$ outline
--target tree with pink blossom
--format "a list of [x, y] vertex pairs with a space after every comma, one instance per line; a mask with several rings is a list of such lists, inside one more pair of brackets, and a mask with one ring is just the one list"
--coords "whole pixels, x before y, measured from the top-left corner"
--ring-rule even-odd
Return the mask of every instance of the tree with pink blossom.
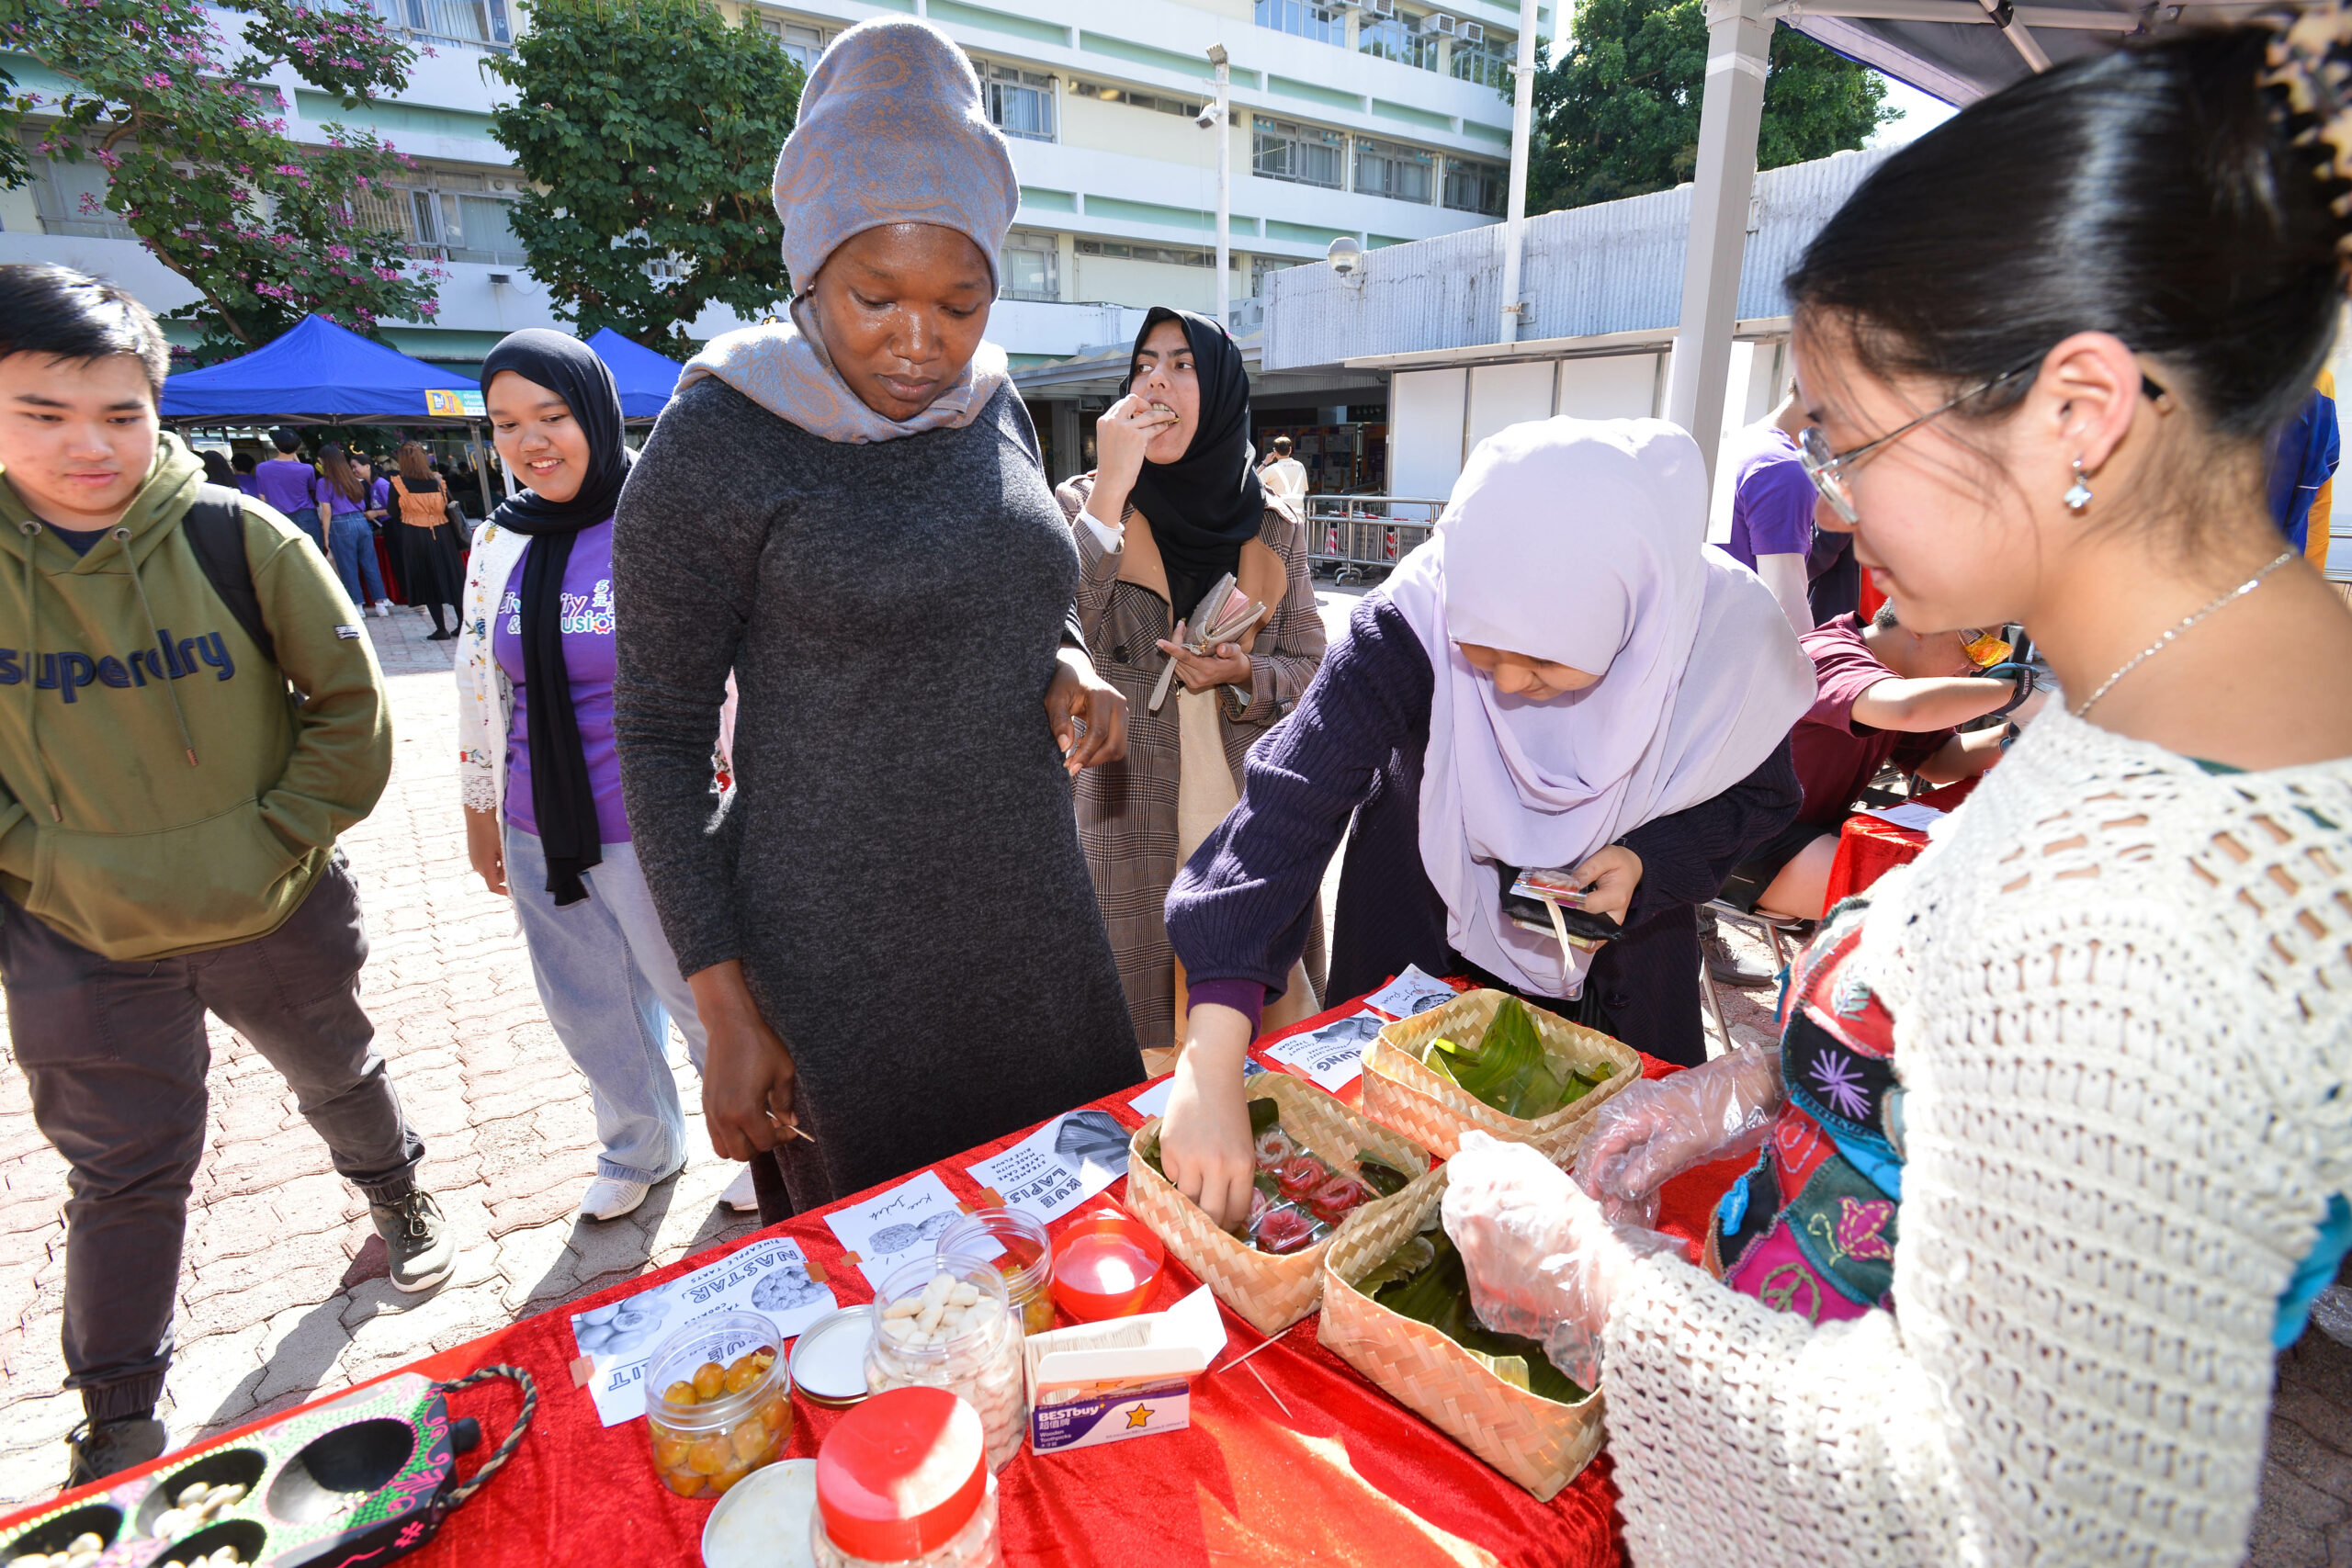
[[199, 0], [11, 0], [0, 6], [0, 52], [30, 56], [69, 83], [62, 95], [28, 92], [0, 72], [0, 186], [25, 183], [21, 128], [32, 127], [40, 152], [55, 159], [95, 162], [107, 172], [107, 194], [87, 216], [111, 213], [201, 297], [168, 316], [198, 330], [200, 364], [250, 351], [314, 312], [370, 334], [386, 320], [431, 320], [440, 269], [416, 262], [397, 223], [401, 193], [370, 194], [399, 180], [410, 161], [371, 130], [323, 125], [323, 146], [300, 147], [290, 135], [282, 96], [266, 80], [281, 64], [350, 111], [404, 84], [415, 53], [369, 13], [329, 0], [220, 0], [242, 25], [238, 38], [226, 37]]

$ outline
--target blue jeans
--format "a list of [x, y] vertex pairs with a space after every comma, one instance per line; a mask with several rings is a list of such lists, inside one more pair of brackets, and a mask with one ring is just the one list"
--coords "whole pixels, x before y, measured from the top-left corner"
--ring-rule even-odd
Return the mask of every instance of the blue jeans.
[[583, 875], [590, 897], [559, 909], [546, 888], [547, 868], [541, 841], [509, 822], [502, 823], [509, 891], [529, 951], [538, 994], [563, 1047], [589, 1082], [602, 1150], [598, 1175], [650, 1184], [680, 1170], [688, 1154], [684, 1121], [665, 1050], [669, 1021], [674, 1016], [687, 1043], [689, 1059], [700, 1072], [706, 1041], [686, 984], [660, 923], [632, 844], [604, 844], [602, 862]]
[[362, 608], [387, 598], [376, 553], [373, 529], [363, 513], [345, 513], [333, 515], [329, 535], [333, 562], [347, 594]]

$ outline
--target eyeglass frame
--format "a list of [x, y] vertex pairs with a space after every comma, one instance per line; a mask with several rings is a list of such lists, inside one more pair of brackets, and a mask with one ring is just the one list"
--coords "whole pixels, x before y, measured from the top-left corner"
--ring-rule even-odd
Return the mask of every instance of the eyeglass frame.
[[[2039, 367], [2047, 355], [2040, 355], [1982, 383], [1889, 432], [1841, 453], [1829, 450], [1826, 433], [1818, 423], [1805, 425], [1797, 441], [1801, 464], [1819, 496], [1827, 502], [1849, 528], [1860, 525], [1858, 511], [1842, 491], [1844, 472], [1862, 457], [1996, 387]], [[2165, 389], [2143, 372], [2140, 391], [2160, 405], [2167, 395]]]

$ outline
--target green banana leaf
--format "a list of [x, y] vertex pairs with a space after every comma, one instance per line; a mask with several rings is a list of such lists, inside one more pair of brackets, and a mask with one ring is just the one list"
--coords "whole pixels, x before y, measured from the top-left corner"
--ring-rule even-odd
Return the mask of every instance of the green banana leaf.
[[1493, 1109], [1521, 1120], [1533, 1120], [1558, 1111], [1590, 1087], [1589, 1082], [1577, 1087], [1580, 1075], [1557, 1067], [1545, 1055], [1527, 1008], [1516, 998], [1506, 998], [1475, 1047], [1464, 1047], [1442, 1037], [1432, 1042], [1425, 1054], [1423, 1064]]
[[1249, 1100], [1248, 1104], [1251, 1137], [1253, 1142], [1278, 1124], [1280, 1109], [1279, 1102], [1269, 1096]]
[[[1385, 1309], [1439, 1329], [1504, 1381], [1544, 1399], [1566, 1404], [1580, 1402], [1587, 1394], [1547, 1359], [1536, 1340], [1491, 1331], [1477, 1320], [1470, 1303], [1465, 1265], [1442, 1228], [1412, 1236], [1358, 1286]], [[1423, 1247], [1429, 1249], [1427, 1261], [1419, 1261]]]
[[1411, 1180], [1405, 1173], [1379, 1159], [1369, 1151], [1359, 1149], [1356, 1158], [1358, 1177], [1380, 1197], [1391, 1196], [1402, 1190]]

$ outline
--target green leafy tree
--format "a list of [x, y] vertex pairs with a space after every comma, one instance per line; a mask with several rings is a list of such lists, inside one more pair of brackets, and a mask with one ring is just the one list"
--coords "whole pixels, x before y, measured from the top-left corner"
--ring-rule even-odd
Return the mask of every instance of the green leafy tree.
[[[62, 96], [0, 89], [0, 146], [15, 146], [28, 116], [41, 117], [40, 151], [52, 159], [96, 161], [107, 171], [107, 195], [87, 215], [113, 212], [158, 259], [195, 287], [201, 299], [170, 314], [199, 330], [201, 363], [264, 344], [313, 311], [368, 333], [383, 319], [431, 319], [439, 270], [413, 265], [401, 233], [368, 222], [368, 194], [399, 175], [408, 161], [372, 133], [325, 125], [326, 146], [302, 149], [289, 139], [281, 100], [265, 78], [282, 65], [350, 110], [402, 84], [415, 55], [366, 12], [301, 0], [222, 0], [222, 8], [239, 14], [243, 37], [232, 47], [198, 0], [11, 0], [0, 5], [0, 49], [34, 58], [70, 85]], [[0, 182], [21, 185], [29, 174], [22, 159], [0, 164]]]
[[756, 316], [788, 292], [769, 183], [776, 152], [796, 120], [802, 70], [747, 12], [741, 25], [729, 26], [707, 0], [538, 0], [514, 52], [488, 63], [514, 90], [514, 101], [495, 114], [491, 131], [534, 186], [509, 220], [554, 305], [586, 334], [607, 326], [658, 352], [691, 349], [691, 322], [712, 303]]
[[[1529, 211], [1550, 211], [1668, 189], [1693, 177], [1708, 43], [1703, 0], [1583, 0], [1575, 8], [1572, 41], [1557, 58], [1542, 61], [1534, 96], [1535, 150], [1530, 167]], [[1897, 113], [1883, 107], [1884, 83], [1874, 73], [1784, 26], [1774, 26], [1758, 154], [1759, 169], [1769, 169], [1861, 147], [1874, 130]]]

